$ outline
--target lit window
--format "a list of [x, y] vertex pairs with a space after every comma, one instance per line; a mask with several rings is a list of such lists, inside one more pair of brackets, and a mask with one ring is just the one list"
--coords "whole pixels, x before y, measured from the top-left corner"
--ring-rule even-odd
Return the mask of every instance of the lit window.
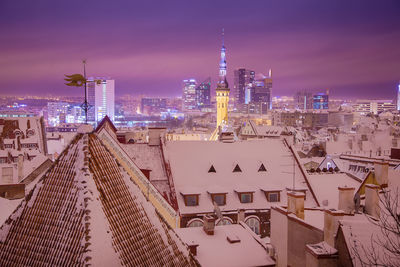
[[219, 206], [225, 205], [226, 203], [226, 194], [212, 194], [212, 198], [213, 202], [214, 202]]
[[252, 216], [250, 217], [249, 218], [245, 220], [245, 222], [254, 233], [259, 234], [260, 234], [260, 222], [258, 218], [254, 216], [254, 217]]

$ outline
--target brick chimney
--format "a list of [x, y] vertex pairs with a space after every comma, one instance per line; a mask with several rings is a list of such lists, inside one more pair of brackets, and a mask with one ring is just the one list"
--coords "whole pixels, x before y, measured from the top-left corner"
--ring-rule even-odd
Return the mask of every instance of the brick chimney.
[[343, 218], [345, 212], [333, 209], [328, 209], [330, 210], [325, 210], [324, 215], [324, 241], [328, 243], [330, 246], [335, 247], [334, 241], [335, 241], [334, 237], [338, 228], [339, 220]]
[[294, 213], [298, 218], [303, 219], [304, 219], [304, 202], [305, 194], [300, 192], [288, 192], [287, 195], [287, 209], [289, 213]]
[[375, 177], [378, 183], [383, 187], [387, 187], [388, 181], [388, 177], [389, 163], [387, 162], [381, 161], [377, 161], [375, 162], [374, 163]]
[[17, 165], [18, 171], [18, 183], [23, 177], [23, 171], [24, 156], [21, 154], [19, 154], [18, 157]]
[[238, 209], [238, 217], [237, 222], [239, 223], [240, 221], [244, 221], [245, 219], [245, 210], [243, 209]]
[[366, 184], [365, 187], [365, 213], [377, 218], [381, 217], [380, 216], [380, 209], [379, 202], [380, 204], [379, 197], [379, 186], [372, 184]]
[[353, 214], [355, 209], [354, 204], [354, 194], [355, 188], [353, 187], [349, 187], [346, 186], [342, 187], [338, 187], [339, 191], [339, 199], [338, 210], [342, 210], [345, 214]]
[[203, 218], [203, 229], [207, 235], [214, 235], [215, 221], [216, 220], [214, 216], [210, 215], [205, 215]]

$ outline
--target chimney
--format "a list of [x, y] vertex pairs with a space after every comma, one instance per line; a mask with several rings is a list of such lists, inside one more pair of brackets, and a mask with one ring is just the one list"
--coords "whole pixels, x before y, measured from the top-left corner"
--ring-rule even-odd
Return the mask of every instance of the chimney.
[[238, 209], [238, 215], [237, 222], [240, 223], [238, 222], [243, 221], [244, 223], [245, 217], [245, 210], [243, 209]]
[[23, 168], [24, 156], [21, 154], [19, 154], [18, 157], [17, 165], [18, 171], [18, 183], [23, 177]]
[[203, 229], [207, 235], [214, 235], [215, 221], [215, 217], [211, 215], [205, 215], [203, 218]]
[[334, 240], [335, 242], [335, 235], [337, 231], [339, 222], [343, 217], [344, 216], [344, 212], [333, 209], [328, 209], [330, 210], [325, 210], [324, 215], [324, 241], [328, 243], [330, 246], [335, 247]]
[[189, 245], [188, 243], [188, 247], [191, 254], [192, 253], [195, 257], [197, 254], [197, 247], [200, 245], [194, 242], [196, 241], [192, 241]]
[[355, 188], [353, 187], [349, 187], [346, 186], [342, 187], [338, 187], [339, 191], [339, 201], [338, 210], [342, 210], [345, 214], [353, 214], [355, 209], [354, 204], [354, 194]]
[[379, 218], [380, 216], [379, 196], [379, 186], [372, 184], [366, 184], [365, 187], [365, 213], [376, 218]]
[[382, 187], [387, 187], [388, 181], [388, 174], [389, 164], [388, 162], [380, 161], [376, 161], [375, 163], [374, 161], [375, 177], [377, 181], [381, 186]]
[[287, 203], [288, 206], [287, 209], [289, 213], [294, 213], [298, 218], [303, 219], [304, 219], [304, 202], [305, 194], [300, 192], [288, 192], [287, 195], [288, 198]]

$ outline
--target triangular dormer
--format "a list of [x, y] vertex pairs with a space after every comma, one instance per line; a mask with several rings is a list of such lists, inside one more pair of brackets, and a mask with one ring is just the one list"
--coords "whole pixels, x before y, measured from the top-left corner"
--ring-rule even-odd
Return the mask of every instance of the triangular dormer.
[[216, 173], [216, 171], [213, 165], [211, 165], [210, 170], [209, 168], [208, 173]]
[[258, 170], [258, 172], [266, 172], [267, 171], [263, 163], [262, 163]]
[[238, 164], [237, 163], [233, 171], [234, 172], [242, 172], [242, 171]]

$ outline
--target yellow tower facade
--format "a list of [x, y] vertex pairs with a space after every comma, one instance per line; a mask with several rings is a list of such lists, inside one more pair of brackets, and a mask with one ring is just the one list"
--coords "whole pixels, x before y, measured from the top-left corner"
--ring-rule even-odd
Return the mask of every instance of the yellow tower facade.
[[218, 86], [216, 90], [217, 112], [217, 128], [223, 123], [227, 124], [228, 120], [228, 113], [229, 95], [230, 91], [229, 88], [228, 88], [223, 85], [218, 84]]

